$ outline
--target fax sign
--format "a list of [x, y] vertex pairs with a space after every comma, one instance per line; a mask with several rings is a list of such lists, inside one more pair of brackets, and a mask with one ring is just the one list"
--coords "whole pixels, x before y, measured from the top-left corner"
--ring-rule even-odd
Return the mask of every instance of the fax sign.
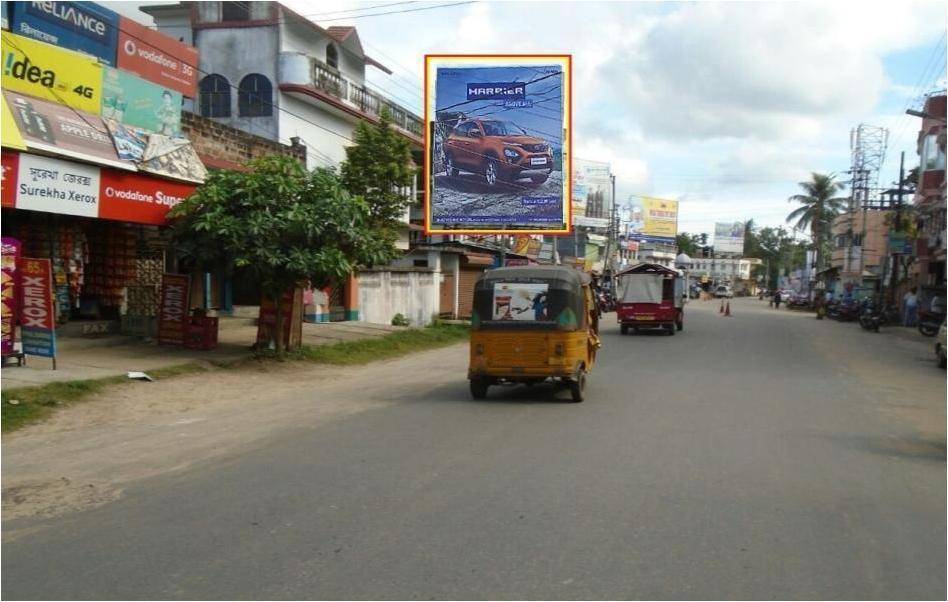
[[491, 83], [467, 83], [466, 87], [467, 91], [467, 100], [521, 100], [525, 99], [525, 88], [526, 84], [522, 82], [495, 82]]

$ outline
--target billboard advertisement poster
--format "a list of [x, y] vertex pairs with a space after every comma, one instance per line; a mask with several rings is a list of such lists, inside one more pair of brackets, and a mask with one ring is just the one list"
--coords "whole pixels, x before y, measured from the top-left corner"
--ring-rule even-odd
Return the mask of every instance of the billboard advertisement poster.
[[2, 273], [0, 273], [0, 298], [2, 314], [2, 355], [14, 354], [15, 348], [15, 318], [17, 314], [18, 289], [17, 282], [18, 277], [17, 267], [21, 246], [20, 241], [14, 238], [2, 237]]
[[2, 165], [2, 183], [0, 183], [0, 200], [2, 200], [2, 207], [15, 207], [16, 192], [18, 176], [19, 153], [4, 150], [0, 156], [0, 165]]
[[0, 122], [0, 138], [3, 148], [19, 150], [26, 150], [26, 145], [21, 135], [8, 105], [4, 96], [0, 95], [0, 103], [2, 103], [2, 113], [0, 113], [2, 117], [2, 122]]
[[[281, 311], [283, 315], [283, 343], [290, 348], [296, 348], [301, 344], [302, 328], [302, 306], [303, 298], [302, 287], [285, 291], [281, 298]], [[257, 345], [263, 347], [269, 345], [271, 341], [275, 340], [276, 322], [276, 306], [273, 300], [265, 295], [261, 301], [258, 317]]]
[[576, 158], [573, 162], [573, 225], [582, 225], [576, 220], [581, 217], [598, 218], [608, 218], [611, 212], [613, 203], [610, 170], [609, 164], [605, 163]]
[[19, 156], [16, 208], [52, 213], [89, 217], [98, 217], [100, 169], [94, 166], [23, 153]]
[[531, 55], [427, 55], [425, 102], [427, 171], [426, 188], [426, 231], [450, 230], [457, 233], [509, 233], [513, 229], [523, 233], [565, 234], [570, 231], [571, 196], [570, 139], [570, 55]]
[[189, 297], [190, 279], [188, 275], [165, 273], [162, 277], [162, 281], [159, 301], [157, 335], [158, 343], [170, 345], [184, 345], [189, 307]]
[[189, 140], [182, 138], [172, 138], [158, 134], [148, 134], [148, 143], [138, 167], [139, 170], [177, 179], [198, 183], [203, 183], [207, 175], [207, 171]]
[[101, 114], [104, 119], [113, 120], [119, 123], [146, 129], [167, 136], [180, 136], [182, 99], [181, 94], [117, 69], [105, 67], [103, 71], [102, 98]]
[[533, 239], [526, 235], [519, 235], [515, 237], [515, 240], [513, 249], [513, 253], [523, 255], [527, 255], [530, 245], [530, 243]]
[[744, 234], [745, 230], [743, 222], [736, 221], [725, 223], [716, 222], [714, 233], [714, 247], [715, 253], [733, 253], [742, 254], [744, 251]]
[[627, 236], [637, 241], [673, 244], [677, 233], [678, 201], [646, 197], [641, 197], [631, 206], [627, 231]]
[[[53, 103], [65, 105], [96, 115], [100, 113], [102, 72], [101, 66], [93, 58], [3, 31], [2, 36], [3, 72], [2, 83], [4, 90], [25, 93]], [[17, 5], [48, 4], [40, 2], [24, 2]]]
[[90, 162], [133, 170], [135, 165], [120, 160], [107, 127], [98, 116], [79, 112], [71, 108], [15, 92], [5, 91], [4, 94], [20, 132], [29, 148]]
[[194, 192], [195, 185], [171, 181], [118, 170], [103, 170], [100, 178], [99, 211], [98, 217], [112, 220], [157, 225], [167, 225], [166, 216], [169, 210]]
[[16, 266], [19, 273], [20, 299], [19, 321], [21, 328], [21, 338], [23, 354], [54, 358], [56, 354], [55, 327], [55, 310], [53, 298], [53, 285], [50, 259], [21, 258]]
[[91, 55], [110, 65], [115, 64], [119, 24], [118, 14], [98, 4], [91, 2], [12, 2], [11, 30], [46, 43]]
[[144, 79], [192, 98], [197, 96], [198, 62], [198, 53], [197, 49], [142, 25], [131, 19], [120, 17], [118, 38], [117, 59], [118, 68], [135, 74]]
[[499, 282], [494, 284], [492, 320], [540, 321], [549, 320], [547, 308], [548, 283], [523, 283], [517, 282], [511, 283]]

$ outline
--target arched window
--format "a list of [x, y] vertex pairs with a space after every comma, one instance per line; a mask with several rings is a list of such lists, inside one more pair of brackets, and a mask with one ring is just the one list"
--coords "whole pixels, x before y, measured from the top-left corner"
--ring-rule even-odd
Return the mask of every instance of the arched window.
[[272, 116], [272, 86], [268, 78], [260, 74], [249, 74], [242, 79], [238, 87], [238, 111], [240, 117]]
[[231, 105], [230, 84], [226, 78], [217, 74], [209, 74], [202, 79], [199, 85], [200, 93], [200, 114], [205, 117], [229, 117], [231, 114]]
[[334, 44], [331, 43], [326, 46], [326, 63], [331, 67], [338, 69], [338, 51]]

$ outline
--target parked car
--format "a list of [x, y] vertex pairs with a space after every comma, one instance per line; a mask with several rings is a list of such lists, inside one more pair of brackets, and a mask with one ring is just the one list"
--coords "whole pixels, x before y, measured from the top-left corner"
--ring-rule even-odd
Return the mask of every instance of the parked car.
[[945, 368], [946, 366], [946, 348], [948, 348], [948, 330], [946, 330], [946, 323], [943, 322], [938, 331], [934, 348], [936, 358], [940, 367]]
[[715, 298], [733, 298], [733, 293], [729, 286], [723, 285], [719, 285], [715, 290]]
[[808, 295], [802, 292], [792, 292], [786, 300], [787, 307], [792, 308], [804, 308], [809, 307], [810, 303]]
[[522, 128], [510, 121], [473, 119], [458, 124], [448, 136], [443, 146], [443, 162], [449, 177], [457, 177], [460, 171], [470, 172], [484, 176], [486, 184], [491, 187], [527, 178], [537, 185], [545, 183], [553, 169], [553, 154], [551, 145], [543, 139], [530, 135]]

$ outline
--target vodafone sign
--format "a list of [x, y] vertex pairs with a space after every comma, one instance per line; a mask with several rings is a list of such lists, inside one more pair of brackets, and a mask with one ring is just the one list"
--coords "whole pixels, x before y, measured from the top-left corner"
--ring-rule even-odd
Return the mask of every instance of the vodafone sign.
[[157, 225], [167, 224], [166, 215], [170, 209], [194, 192], [196, 186], [115, 170], [103, 170], [100, 182], [100, 199], [99, 218]]
[[197, 92], [198, 66], [198, 53], [197, 49], [143, 26], [131, 19], [121, 17], [118, 41], [117, 64], [119, 69], [128, 71], [159, 85], [177, 91], [186, 96], [194, 98]]
[[3, 206], [59, 214], [76, 215], [151, 225], [167, 225], [167, 212], [195, 191], [196, 185], [126, 171], [67, 161], [25, 153], [11, 153], [4, 151], [3, 156]]

